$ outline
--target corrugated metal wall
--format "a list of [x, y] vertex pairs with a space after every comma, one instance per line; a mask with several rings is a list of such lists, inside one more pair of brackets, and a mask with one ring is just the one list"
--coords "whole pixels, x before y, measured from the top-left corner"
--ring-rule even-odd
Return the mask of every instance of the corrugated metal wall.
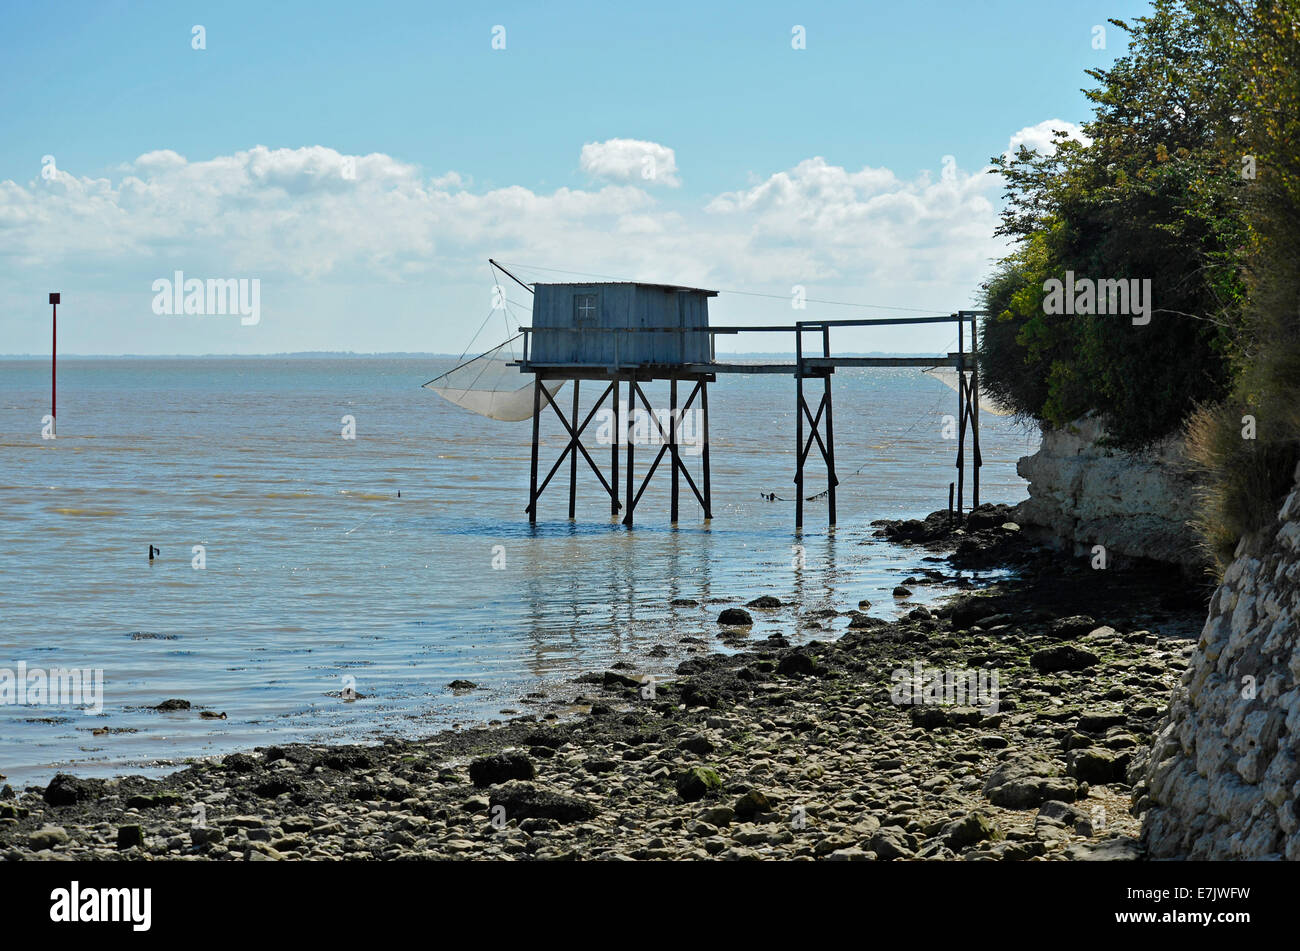
[[[708, 327], [708, 295], [701, 292], [672, 290], [654, 286], [625, 284], [536, 284], [532, 320], [533, 331], [529, 359], [536, 363], [584, 365], [675, 365], [687, 362], [706, 362], [710, 356], [708, 334], [684, 332]], [[589, 295], [595, 297], [596, 315], [590, 326], [577, 314], [577, 306], [588, 307], [591, 302]], [[601, 332], [611, 330], [637, 330], [632, 333]]]

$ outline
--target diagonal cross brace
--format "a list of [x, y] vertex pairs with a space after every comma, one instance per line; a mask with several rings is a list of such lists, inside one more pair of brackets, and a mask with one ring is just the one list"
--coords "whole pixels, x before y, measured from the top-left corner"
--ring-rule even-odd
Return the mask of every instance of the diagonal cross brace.
[[[801, 451], [799, 460], [801, 465], [805, 462], [814, 440], [817, 442], [824, 461], [829, 462], [829, 452], [821, 437], [819, 430], [819, 424], [827, 405], [827, 400], [824, 394], [820, 400], [818, 409], [815, 418], [810, 412], [806, 402], [801, 401], [801, 410], [810, 423], [810, 434], [808, 439]], [[839, 481], [837, 477], [835, 481], [838, 485]]]
[[[635, 395], [639, 397], [647, 412], [648, 417], [653, 420], [663, 442], [661, 450], [655, 461], [656, 466], [672, 441], [663, 428], [648, 400], [634, 380], [632, 385]], [[677, 468], [684, 477], [700, 505], [706, 508], [703, 497], [678, 453], [673, 460]], [[691, 394], [681, 409], [682, 413], [686, 412], [690, 407], [700, 389], [701, 384], [697, 382]], [[642, 484], [642, 489], [636, 495], [637, 500], [644, 489], [646, 483]], [[650, 474], [654, 472], [653, 467], [647, 475], [647, 483]]]
[[[580, 440], [580, 436], [614, 388], [612, 382], [602, 394], [576, 431], [560, 409], [545, 386], [540, 386], [540, 390], [564, 426], [570, 437], [569, 442], [536, 492], [538, 499], [564, 461], [575, 448], [581, 453], [605, 490], [612, 498], [616, 498], [615, 492]], [[525, 512], [531, 512], [533, 504], [525, 507]]]

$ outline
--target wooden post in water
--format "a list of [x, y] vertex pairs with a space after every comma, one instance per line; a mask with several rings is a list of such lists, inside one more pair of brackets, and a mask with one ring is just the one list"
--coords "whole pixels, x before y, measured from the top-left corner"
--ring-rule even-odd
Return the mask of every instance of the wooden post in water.
[[959, 523], [962, 518], [964, 494], [964, 451], [967, 411], [965, 372], [964, 321], [958, 320], [959, 331], [958, 394], [959, 409], [958, 420], [957, 480], [957, 516]]
[[[824, 378], [825, 398], [826, 440], [825, 444], [827, 468], [829, 516], [829, 526], [836, 525], [836, 492], [837, 478], [835, 469], [833, 428], [831, 368], [827, 367]], [[830, 358], [829, 326], [823, 325], [823, 351], [826, 358]]]
[[51, 390], [51, 434], [57, 436], [57, 388], [56, 384], [57, 378], [57, 307], [61, 300], [61, 294], [57, 292], [50, 292], [49, 301], [52, 307], [52, 367]]
[[626, 467], [626, 498], [623, 524], [629, 527], [633, 525], [634, 491], [634, 435], [632, 431], [633, 423], [636, 387], [635, 375], [631, 374], [629, 378], [628, 390], [629, 394], [629, 411], [626, 423], [627, 456]]
[[612, 384], [613, 409], [614, 419], [611, 429], [611, 476], [610, 480], [611, 492], [611, 515], [617, 516], [620, 507], [617, 498], [619, 458], [619, 445], [622, 419], [620, 413], [619, 397], [620, 381], [616, 374]]
[[[571, 521], [576, 518], [576, 488], [578, 451], [576, 445], [570, 448], [570, 483], [568, 516]], [[578, 432], [579, 422], [579, 388], [580, 380], [575, 378], [573, 382], [572, 423], [574, 431], [577, 435], [573, 436], [575, 443], [580, 436]]]
[[702, 467], [703, 473], [704, 517], [707, 521], [711, 519], [711, 492], [709, 442], [709, 417], [707, 393], [708, 389], [707, 380], [701, 380], [700, 389], [702, 420]]
[[676, 524], [679, 517], [679, 471], [680, 463], [679, 459], [677, 414], [678, 398], [678, 380], [674, 375], [670, 381], [670, 397], [669, 446], [671, 469], [671, 488], [670, 519], [671, 523]]
[[539, 442], [539, 430], [541, 406], [541, 396], [542, 384], [541, 373], [536, 373], [534, 387], [534, 401], [532, 423], [530, 488], [529, 519], [530, 523], [535, 523], [537, 519], [537, 485]]
[[973, 463], [972, 480], [972, 509], [979, 507], [979, 484], [982, 461], [979, 439], [979, 399], [978, 394], [977, 315], [972, 314], [971, 319], [971, 341], [972, 363], [970, 386]]
[[796, 489], [796, 512], [795, 523], [796, 531], [801, 530], [803, 522], [803, 486], [804, 478], [803, 423], [805, 408], [803, 384], [802, 329], [797, 323], [796, 326], [796, 469], [795, 481]]

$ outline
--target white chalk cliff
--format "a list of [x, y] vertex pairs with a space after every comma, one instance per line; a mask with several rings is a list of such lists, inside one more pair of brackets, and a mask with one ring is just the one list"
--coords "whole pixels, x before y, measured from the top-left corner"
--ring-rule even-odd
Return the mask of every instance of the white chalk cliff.
[[1172, 438], [1137, 453], [1103, 447], [1104, 429], [1096, 419], [1083, 419], [1066, 428], [1045, 430], [1039, 451], [1018, 461], [1017, 472], [1028, 481], [1030, 498], [1016, 507], [1014, 518], [1021, 525], [1031, 527], [1080, 553], [1090, 552], [1096, 544], [1104, 546], [1108, 555], [1147, 558], [1198, 568], [1204, 561], [1189, 523], [1194, 515], [1195, 483], [1190, 475], [1180, 439]]

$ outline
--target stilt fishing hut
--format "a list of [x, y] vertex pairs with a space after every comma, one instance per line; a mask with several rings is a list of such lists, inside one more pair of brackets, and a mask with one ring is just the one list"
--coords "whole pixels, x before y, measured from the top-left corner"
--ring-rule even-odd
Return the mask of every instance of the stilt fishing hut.
[[[795, 528], [802, 528], [805, 500], [826, 498], [830, 526], [836, 523], [836, 475], [831, 378], [837, 367], [914, 367], [934, 374], [958, 392], [956, 478], [948, 494], [959, 519], [964, 505], [967, 436], [970, 432], [972, 506], [979, 505], [979, 398], [976, 338], [977, 311], [963, 311], [941, 316], [847, 320], [809, 320], [778, 326], [709, 326], [709, 302], [718, 291], [678, 285], [632, 282], [526, 284], [494, 261], [488, 262], [533, 296], [531, 326], [521, 326], [507, 342], [424, 385], [459, 405], [499, 420], [532, 420], [528, 518], [535, 523], [541, 495], [567, 460], [569, 467], [568, 515], [575, 518], [579, 455], [609, 497], [611, 513], [631, 527], [637, 505], [665, 459], [669, 470], [671, 521], [678, 521], [681, 481], [686, 483], [708, 519], [712, 518], [709, 443], [708, 385], [721, 373], [776, 373], [793, 375], [796, 385]], [[956, 323], [958, 351], [933, 357], [860, 357], [835, 355], [830, 335], [834, 328]], [[714, 349], [717, 334], [757, 333], [793, 334], [795, 363], [718, 363]], [[566, 447], [540, 480], [540, 421], [548, 405], [567, 433]], [[605, 406], [615, 425], [599, 441], [609, 443], [608, 477], [581, 439]], [[806, 464], [814, 444], [826, 468], [827, 489], [810, 497], [803, 494]], [[685, 419], [692, 424], [690, 446], [699, 457], [698, 483], [686, 463], [682, 437]], [[668, 407], [654, 407], [645, 392], [644, 383], [668, 381]], [[637, 442], [660, 445], [639, 481], [635, 469]], [[602, 389], [594, 406], [580, 419], [580, 385], [585, 381]], [[556, 398], [565, 382], [572, 382], [571, 412], [567, 415]], [[625, 452], [624, 493], [620, 502], [620, 451]], [[650, 440], [634, 436], [633, 426], [649, 429]], [[804, 346], [809, 333], [821, 344], [810, 352]], [[821, 393], [810, 402], [806, 381]], [[533, 377], [520, 387], [519, 373]]]
[[[576, 470], [580, 453], [608, 494], [613, 515], [622, 510], [624, 524], [631, 525], [636, 506], [665, 458], [671, 479], [671, 520], [678, 520], [681, 481], [685, 481], [708, 519], [712, 517], [708, 445], [708, 384], [716, 377], [699, 367], [714, 362], [707, 304], [717, 291], [672, 285], [627, 282], [534, 284], [532, 327], [523, 328], [523, 355], [518, 370], [534, 375], [533, 431], [528, 515], [535, 522], [538, 499], [567, 457], [570, 465], [569, 516], [574, 517], [576, 505]], [[539, 484], [539, 425], [544, 402], [551, 406], [569, 434], [569, 444]], [[610, 447], [609, 479], [581, 442], [582, 433], [608, 400], [616, 421]], [[697, 399], [702, 438], [699, 484], [684, 461], [680, 442], [682, 419], [694, 408]], [[638, 419], [650, 423], [661, 446], [638, 485], [635, 470], [635, 443], [631, 430]], [[572, 418], [566, 418], [546, 382], [572, 380]], [[669, 382], [669, 406], [656, 409], [647, 397], [642, 384], [657, 380]], [[603, 387], [594, 407], [579, 421], [580, 384], [585, 380]], [[626, 450], [625, 499], [619, 503], [619, 447]], [[626, 408], [619, 395], [626, 387]], [[689, 391], [682, 403], [680, 387]]]

